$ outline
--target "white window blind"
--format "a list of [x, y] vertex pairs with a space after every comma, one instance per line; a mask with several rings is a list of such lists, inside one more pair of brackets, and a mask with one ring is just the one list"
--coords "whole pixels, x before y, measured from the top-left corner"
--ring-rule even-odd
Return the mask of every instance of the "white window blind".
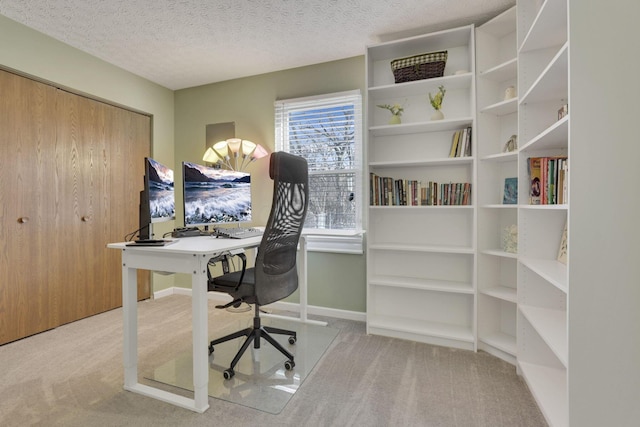
[[306, 158], [309, 164], [310, 186], [309, 208], [305, 227], [315, 229], [360, 230], [362, 226], [362, 102], [359, 90], [319, 96], [275, 101], [276, 150], [286, 151]]

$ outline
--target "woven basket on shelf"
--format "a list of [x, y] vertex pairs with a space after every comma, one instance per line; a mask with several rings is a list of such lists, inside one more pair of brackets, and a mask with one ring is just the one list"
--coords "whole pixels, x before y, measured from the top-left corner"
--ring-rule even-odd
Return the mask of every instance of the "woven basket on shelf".
[[444, 73], [444, 69], [446, 64], [448, 51], [438, 51], [429, 53], [421, 54], [403, 58], [396, 59], [391, 62], [391, 67], [395, 79], [395, 83], [399, 83], [438, 77], [442, 77]]

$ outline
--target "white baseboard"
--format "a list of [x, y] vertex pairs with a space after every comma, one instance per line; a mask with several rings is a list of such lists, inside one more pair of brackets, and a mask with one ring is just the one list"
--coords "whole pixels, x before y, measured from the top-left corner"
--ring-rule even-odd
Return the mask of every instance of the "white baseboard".
[[[318, 315], [323, 316], [341, 319], [366, 322], [366, 313], [309, 305], [307, 309], [308, 314]], [[179, 295], [192, 296], [191, 288], [172, 287], [160, 291], [154, 292], [154, 299], [161, 298], [172, 295]], [[299, 303], [284, 302], [280, 301], [266, 306], [266, 308], [270, 308], [300, 313], [300, 307]], [[231, 301], [230, 297], [226, 294], [214, 292], [207, 292], [208, 299], [225, 303]]]

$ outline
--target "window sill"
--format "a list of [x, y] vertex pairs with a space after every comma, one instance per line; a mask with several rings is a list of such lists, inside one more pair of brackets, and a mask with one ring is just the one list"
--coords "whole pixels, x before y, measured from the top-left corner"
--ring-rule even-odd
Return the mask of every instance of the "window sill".
[[336, 253], [345, 254], [363, 254], [363, 240], [364, 230], [339, 230], [317, 229], [311, 229], [305, 228], [302, 233], [307, 243], [307, 252], [314, 252]]

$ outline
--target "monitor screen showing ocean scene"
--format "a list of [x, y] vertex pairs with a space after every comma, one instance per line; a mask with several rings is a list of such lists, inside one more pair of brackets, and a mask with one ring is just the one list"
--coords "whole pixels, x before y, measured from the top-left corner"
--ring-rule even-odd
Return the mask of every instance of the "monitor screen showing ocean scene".
[[175, 203], [174, 174], [173, 170], [150, 158], [147, 158], [146, 180], [148, 186], [149, 210], [152, 223], [171, 220], [175, 219]]
[[213, 168], [183, 161], [184, 193], [184, 226], [210, 225], [251, 221], [251, 177], [249, 173]]

